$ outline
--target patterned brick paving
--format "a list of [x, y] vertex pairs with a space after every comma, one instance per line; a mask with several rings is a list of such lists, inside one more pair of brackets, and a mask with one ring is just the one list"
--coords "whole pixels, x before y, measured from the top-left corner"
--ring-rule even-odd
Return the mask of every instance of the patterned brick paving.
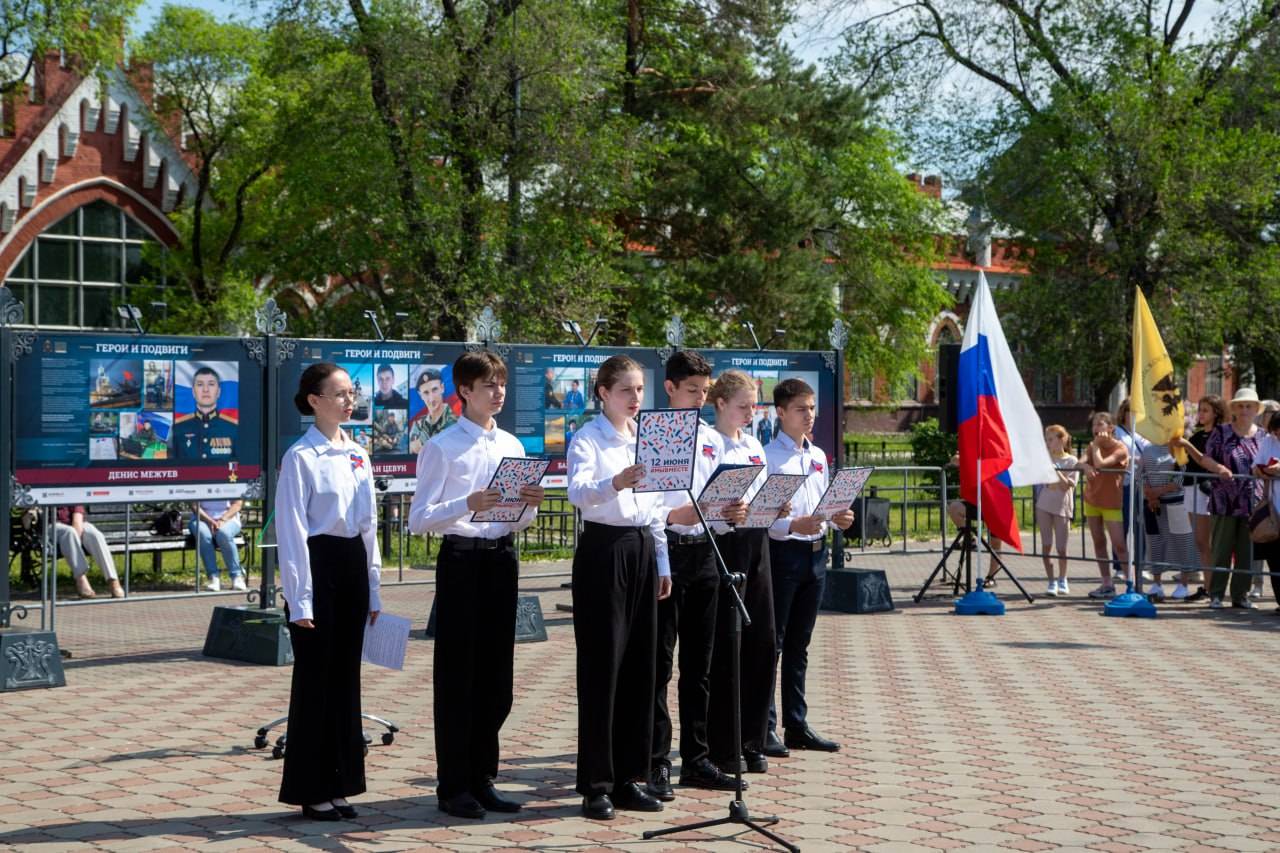
[[[1201, 605], [1164, 606], [1156, 621], [1105, 619], [1082, 596], [1027, 605], [1000, 586], [1010, 610], [1004, 618], [952, 616], [946, 597], [913, 604], [908, 600], [937, 557], [898, 555], [856, 561], [888, 569], [898, 610], [887, 615], [822, 614], [811, 651], [810, 685], [812, 725], [845, 744], [837, 755], [798, 753], [751, 779], [751, 809], [781, 817], [777, 831], [807, 850], [1002, 850], [1185, 851], [1280, 850], [1280, 619], [1269, 602], [1258, 612], [1210, 612]], [[527, 805], [520, 814], [470, 822], [449, 818], [435, 809], [429, 641], [413, 640], [406, 671], [366, 670], [364, 706], [402, 725], [394, 746], [373, 746], [368, 759], [369, 792], [356, 803], [363, 814], [356, 822], [318, 825], [275, 803], [280, 765], [250, 746], [256, 726], [284, 712], [290, 671], [205, 659], [200, 655], [211, 599], [63, 608], [58, 615], [59, 641], [72, 652], [65, 689], [6, 694], [0, 700], [0, 846], [31, 850], [347, 849], [352, 850], [732, 850], [764, 847], [762, 839], [722, 829], [643, 843], [642, 830], [723, 815], [727, 795], [685, 789], [661, 816], [622, 814], [610, 824], [580, 819], [572, 784], [576, 734], [571, 618], [553, 607], [569, 598], [556, 579], [528, 579], [523, 588], [541, 595], [551, 640], [518, 647], [516, 706], [506, 731], [501, 786]], [[431, 586], [402, 586], [385, 592], [386, 609], [426, 622]], [[1041, 590], [1038, 562], [1014, 559], [1014, 569]], [[1077, 566], [1073, 586], [1083, 593], [1091, 579]], [[526, 567], [526, 575], [564, 567], [546, 564]]]

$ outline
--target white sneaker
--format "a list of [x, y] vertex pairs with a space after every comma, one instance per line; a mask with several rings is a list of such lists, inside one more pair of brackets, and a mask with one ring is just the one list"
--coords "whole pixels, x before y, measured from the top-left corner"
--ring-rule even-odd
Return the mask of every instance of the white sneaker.
[[219, 592], [221, 589], [220, 576], [215, 576], [210, 578], [206, 584], [205, 589], [212, 592]]
[[1223, 603], [1221, 598], [1216, 596], [1211, 598], [1208, 606], [1211, 609], [1223, 609]]
[[1260, 586], [1254, 586], [1250, 592], [1249, 597], [1256, 600], [1260, 600], [1263, 596], [1263, 588]]
[[1187, 587], [1180, 582], [1175, 588], [1171, 598], [1176, 601], [1180, 601], [1186, 599], [1190, 593]]
[[1066, 595], [1070, 594], [1069, 581], [1065, 578], [1058, 579], [1058, 595]]
[[1143, 580], [1154, 583], [1155, 579], [1151, 572], [1147, 570], [1142, 570], [1142, 576]]
[[1147, 589], [1148, 598], [1159, 601], [1165, 599], [1165, 594], [1162, 585], [1159, 583], [1152, 583]]
[[1115, 594], [1114, 586], [1109, 585], [1101, 585], [1088, 593], [1089, 598], [1094, 599], [1101, 599], [1105, 600], [1113, 598]]
[[1058, 585], [1056, 580], [1049, 580], [1045, 594], [1051, 597], [1056, 597], [1058, 594]]
[[238, 591], [247, 591], [247, 586], [245, 578], [243, 575], [237, 575], [232, 578], [232, 589]]

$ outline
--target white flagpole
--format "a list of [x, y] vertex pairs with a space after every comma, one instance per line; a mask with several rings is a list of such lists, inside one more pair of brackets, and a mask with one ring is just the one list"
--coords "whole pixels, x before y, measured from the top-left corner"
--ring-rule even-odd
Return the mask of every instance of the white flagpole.
[[[1136, 556], [1137, 525], [1145, 522], [1145, 513], [1136, 505], [1137, 477], [1137, 454], [1139, 449], [1135, 431], [1131, 399], [1128, 417], [1128, 432], [1132, 449], [1129, 454], [1128, 467], [1130, 474], [1130, 486], [1127, 497], [1130, 511], [1130, 524], [1126, 536], [1127, 551], [1126, 568], [1127, 573], [1126, 584], [1132, 580], [1136, 591], [1141, 592], [1140, 578], [1137, 573]], [[1133, 389], [1129, 391], [1132, 398]]]

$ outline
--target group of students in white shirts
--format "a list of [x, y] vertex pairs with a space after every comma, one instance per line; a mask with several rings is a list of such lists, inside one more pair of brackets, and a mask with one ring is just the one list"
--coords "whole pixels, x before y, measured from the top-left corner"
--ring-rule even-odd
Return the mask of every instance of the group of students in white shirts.
[[[578, 711], [577, 789], [585, 817], [607, 821], [619, 810], [658, 811], [675, 795], [670, 783], [671, 720], [666, 711], [666, 688], [679, 639], [682, 784], [727, 789], [733, 770], [766, 771], [768, 759], [795, 749], [838, 750], [808, 726], [804, 692], [808, 648], [825, 580], [827, 522], [811, 514], [829, 482], [827, 456], [810, 441], [815, 417], [814, 390], [798, 379], [783, 380], [774, 391], [781, 433], [764, 449], [748, 431], [757, 396], [754, 379], [728, 370], [711, 383], [711, 367], [696, 353], [678, 352], [667, 362], [665, 386], [673, 408], [701, 408], [711, 396], [716, 426], [699, 425], [695, 495], [720, 464], [766, 464], [750, 492], [706, 532], [684, 493], [636, 493], [644, 467], [635, 463], [636, 417], [644, 399], [644, 372], [635, 360], [619, 354], [600, 365], [593, 390], [602, 412], [578, 431], [567, 451], [568, 495], [584, 521], [572, 568]], [[340, 426], [351, 417], [355, 399], [349, 375], [335, 364], [314, 364], [303, 373], [295, 404], [316, 422], [285, 454], [275, 504], [280, 571], [295, 659], [280, 802], [300, 805], [311, 820], [347, 820], [357, 815], [347, 798], [365, 791], [359, 688], [360, 649], [364, 625], [376, 622], [380, 608], [376, 512], [370, 459]], [[517, 523], [469, 521], [474, 512], [494, 507], [501, 495], [488, 486], [502, 458], [525, 456], [520, 440], [495, 425], [506, 394], [507, 365], [489, 350], [461, 355], [452, 369], [464, 416], [421, 448], [409, 521], [411, 532], [442, 536], [436, 571], [433, 696], [439, 808], [455, 817], [482, 818], [489, 812], [517, 812], [521, 803], [497, 789], [501, 729], [512, 707], [518, 558], [515, 535], [533, 522], [545, 493], [539, 485], [525, 486], [520, 495], [529, 508]], [[733, 743], [730, 624], [711, 547], [712, 535], [731, 570], [746, 575], [741, 593], [752, 621], [741, 642], [742, 744]], [[768, 473], [805, 474], [808, 479], [768, 530], [733, 529]], [[781, 716], [772, 706], [779, 660], [781, 664]], [[845, 510], [829, 523], [847, 529], [853, 514]], [[775, 734], [780, 717], [786, 738]]]

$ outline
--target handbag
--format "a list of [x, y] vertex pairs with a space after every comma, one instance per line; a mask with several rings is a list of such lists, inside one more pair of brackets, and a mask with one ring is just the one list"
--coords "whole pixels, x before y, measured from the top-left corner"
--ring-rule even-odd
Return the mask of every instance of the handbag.
[[169, 509], [158, 514], [152, 522], [150, 529], [153, 534], [163, 536], [172, 536], [181, 535], [185, 532], [182, 526], [182, 513], [175, 509]]
[[1273, 542], [1280, 538], [1280, 519], [1275, 512], [1271, 497], [1272, 481], [1268, 480], [1263, 503], [1254, 509], [1249, 518], [1250, 536], [1253, 543], [1258, 544], [1264, 544]]

